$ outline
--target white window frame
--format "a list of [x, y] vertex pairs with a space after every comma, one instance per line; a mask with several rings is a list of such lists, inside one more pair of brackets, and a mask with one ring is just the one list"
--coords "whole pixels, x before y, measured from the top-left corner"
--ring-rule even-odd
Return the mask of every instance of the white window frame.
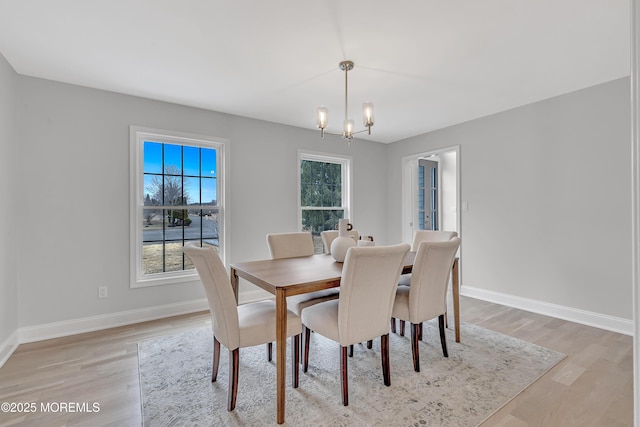
[[130, 288], [136, 288], [199, 281], [196, 270], [188, 270], [149, 274], [144, 274], [142, 263], [142, 235], [144, 192], [144, 142], [149, 140], [163, 143], [216, 149], [217, 186], [216, 193], [219, 229], [218, 242], [218, 248], [221, 259], [226, 263], [226, 232], [228, 225], [225, 199], [228, 187], [228, 179], [226, 167], [229, 140], [226, 139], [186, 133], [135, 126], [130, 126]]
[[[298, 230], [302, 232], [302, 214], [303, 208], [301, 205], [301, 162], [304, 160], [331, 163], [336, 163], [341, 165], [342, 179], [342, 207], [344, 214], [343, 218], [348, 218], [352, 224], [355, 222], [352, 213], [352, 207], [353, 203], [352, 194], [352, 157], [305, 150], [298, 150], [297, 169], [297, 195], [298, 217]], [[326, 210], [334, 210], [334, 207], [327, 207]], [[321, 210], [323, 208], [313, 208]]]

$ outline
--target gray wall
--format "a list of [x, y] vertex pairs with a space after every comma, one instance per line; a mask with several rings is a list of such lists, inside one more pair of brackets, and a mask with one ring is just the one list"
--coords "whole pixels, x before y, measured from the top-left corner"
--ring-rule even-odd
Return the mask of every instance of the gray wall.
[[15, 204], [16, 169], [15, 164], [15, 148], [18, 143], [16, 129], [16, 86], [17, 75], [13, 69], [0, 54], [0, 198], [2, 202], [0, 212], [0, 361], [4, 357], [2, 344], [6, 341], [16, 332], [18, 324], [17, 309], [18, 302], [17, 291], [17, 278], [16, 221], [18, 214], [22, 209]]
[[[469, 203], [469, 212], [462, 212], [462, 285], [631, 320], [630, 235], [630, 155], [629, 80], [619, 80], [387, 145], [355, 141], [349, 148], [340, 138], [320, 140], [317, 132], [192, 108], [17, 75], [4, 61], [0, 65], [0, 87], [5, 95], [0, 101], [1, 196], [20, 208], [1, 211], [0, 276], [0, 343], [18, 328], [190, 301], [205, 297], [198, 285], [190, 284], [133, 289], [129, 288], [129, 124], [229, 138], [229, 258], [230, 262], [268, 257], [264, 234], [296, 229], [296, 158], [298, 148], [352, 156], [354, 169], [354, 225], [364, 234], [372, 234], [380, 244], [401, 242], [401, 157], [460, 144], [461, 200]], [[108, 299], [97, 299], [98, 286], [109, 286]]]
[[401, 233], [401, 157], [412, 154], [460, 144], [461, 201], [469, 203], [469, 210], [461, 213], [462, 257], [462, 285], [626, 319], [632, 319], [630, 183], [630, 84], [628, 78], [614, 81], [394, 143], [388, 147], [388, 240], [400, 240]]
[[[194, 300], [205, 297], [198, 284], [176, 285], [131, 289], [129, 283], [129, 124], [199, 134], [230, 139], [228, 171], [230, 188], [227, 199], [229, 258], [231, 262], [269, 257], [265, 236], [268, 232], [297, 231], [297, 152], [298, 148], [352, 156], [354, 175], [354, 223], [361, 232], [373, 235], [381, 242], [386, 241], [386, 145], [353, 141], [350, 148], [339, 138], [320, 138], [317, 132], [203, 110], [23, 76], [18, 76], [18, 132], [21, 142], [17, 150], [19, 192], [16, 205], [20, 206], [19, 267], [19, 325], [23, 327]], [[109, 298], [97, 299], [98, 286], [109, 286]], [[310, 111], [310, 128], [315, 123]]]

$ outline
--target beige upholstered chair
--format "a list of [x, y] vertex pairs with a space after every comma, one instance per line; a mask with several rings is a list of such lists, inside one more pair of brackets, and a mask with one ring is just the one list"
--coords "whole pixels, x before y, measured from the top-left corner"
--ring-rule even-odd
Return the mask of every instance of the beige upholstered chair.
[[[267, 241], [272, 259], [301, 257], [314, 255], [315, 250], [313, 242], [313, 238], [311, 232], [292, 232], [290, 233], [276, 233], [267, 235]], [[336, 288], [292, 296], [287, 298], [287, 307], [299, 316], [300, 316], [303, 309], [314, 304], [338, 298], [339, 290]]]
[[[229, 374], [228, 411], [234, 410], [238, 386], [239, 354], [239, 348], [248, 347], [271, 342], [276, 340], [276, 320], [275, 303], [271, 301], [263, 301], [237, 306], [235, 296], [225, 268], [214, 248], [210, 247], [201, 247], [194, 243], [189, 243], [182, 249], [195, 266], [206, 293], [209, 304], [212, 319], [213, 339], [213, 359], [212, 382], [216, 381], [219, 364], [220, 348], [221, 342], [229, 351]], [[293, 387], [298, 387], [299, 341], [301, 330], [301, 322], [298, 316], [289, 311], [287, 317], [287, 337], [292, 337], [292, 375]]]
[[[272, 259], [301, 257], [314, 255], [315, 251], [312, 234], [309, 232], [290, 232], [288, 233], [276, 233], [267, 235], [267, 241], [270, 253]], [[303, 309], [322, 302], [337, 299], [339, 295], [339, 289], [335, 288], [291, 296], [287, 298], [287, 305], [288, 309], [294, 312], [297, 316], [301, 316]], [[270, 362], [272, 358], [272, 342], [267, 343], [267, 357]]]
[[[320, 232], [324, 247], [324, 254], [331, 254], [331, 245], [333, 241], [338, 237], [339, 233], [337, 230], [328, 230], [326, 231]], [[359, 238], [359, 234], [357, 230], [353, 229], [349, 231], [350, 236], [357, 242]]]
[[411, 341], [414, 369], [419, 373], [419, 348], [418, 344], [421, 337], [422, 322], [438, 317], [441, 343], [444, 356], [448, 358], [445, 333], [446, 294], [451, 270], [460, 241], [457, 236], [448, 241], [432, 242], [423, 241], [419, 244], [412, 272], [410, 286], [398, 286], [392, 313], [393, 317], [411, 323]]
[[310, 232], [291, 232], [287, 233], [278, 233], [268, 234], [266, 238], [270, 253], [272, 259], [291, 258], [313, 255], [315, 251], [313, 242], [313, 238]]
[[399, 245], [372, 247], [353, 247], [348, 249], [343, 268], [339, 299], [316, 304], [303, 310], [302, 315], [305, 332], [303, 367], [304, 372], [308, 370], [309, 348], [309, 339], [311, 330], [339, 343], [341, 347], [341, 376], [343, 405], [348, 406], [347, 359], [347, 348], [356, 343], [372, 340], [377, 337], [381, 337], [381, 353], [384, 384], [390, 386], [389, 353], [389, 323], [399, 276], [402, 269], [405, 256], [409, 249], [408, 243]]
[[412, 245], [412, 251], [417, 252], [419, 244], [424, 241], [433, 242], [448, 241], [458, 236], [457, 232], [453, 231], [429, 230], [417, 230], [414, 234]]
[[[424, 241], [433, 242], [448, 241], [459, 235], [454, 231], [430, 230], [416, 230], [414, 234], [411, 251], [417, 252], [419, 244]], [[411, 279], [411, 273], [400, 276], [399, 283], [400, 286], [409, 286]], [[392, 318], [391, 323], [391, 328], [392, 332], [396, 333], [396, 325], [395, 318]], [[405, 326], [404, 321], [400, 321], [400, 335], [404, 336], [404, 328]]]

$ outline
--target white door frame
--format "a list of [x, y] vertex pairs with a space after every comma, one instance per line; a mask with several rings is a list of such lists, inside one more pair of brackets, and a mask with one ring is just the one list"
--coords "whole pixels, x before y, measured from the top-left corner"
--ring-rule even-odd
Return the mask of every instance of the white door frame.
[[[461, 218], [460, 211], [461, 202], [460, 193], [460, 145], [422, 152], [402, 157], [402, 240], [407, 243], [412, 244], [414, 226], [417, 215], [417, 162], [419, 158], [431, 156], [453, 151], [456, 153], [456, 225], [458, 234], [462, 236]], [[438, 191], [440, 212], [444, 212], [441, 202], [441, 191]], [[439, 167], [439, 181], [438, 186], [440, 189], [442, 171]], [[442, 223], [442, 215], [439, 222]]]

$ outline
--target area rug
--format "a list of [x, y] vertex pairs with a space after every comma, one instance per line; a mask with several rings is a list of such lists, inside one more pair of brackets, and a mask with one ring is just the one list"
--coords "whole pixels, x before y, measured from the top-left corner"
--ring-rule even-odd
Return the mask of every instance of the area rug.
[[[566, 356], [558, 352], [465, 323], [461, 325], [461, 343], [455, 342], [452, 330], [447, 330], [449, 358], [443, 357], [436, 323], [426, 322], [424, 328], [425, 341], [420, 342], [420, 374], [413, 370], [409, 337], [390, 334], [391, 387], [384, 386], [382, 378], [379, 339], [370, 351], [365, 345], [356, 345], [353, 358], [348, 359], [349, 406], [342, 406], [338, 344], [312, 333], [308, 373], [300, 373], [299, 388], [293, 389], [290, 384], [290, 358], [287, 354], [286, 426], [476, 426], [517, 395]], [[143, 421], [145, 426], [251, 426], [276, 425], [275, 354], [272, 362], [267, 361], [265, 346], [241, 349], [238, 393], [236, 408], [231, 413], [226, 410], [228, 385], [228, 351], [222, 347], [217, 383], [211, 383], [212, 353], [212, 331], [207, 327], [141, 342], [138, 348], [141, 397], [143, 404]]]

